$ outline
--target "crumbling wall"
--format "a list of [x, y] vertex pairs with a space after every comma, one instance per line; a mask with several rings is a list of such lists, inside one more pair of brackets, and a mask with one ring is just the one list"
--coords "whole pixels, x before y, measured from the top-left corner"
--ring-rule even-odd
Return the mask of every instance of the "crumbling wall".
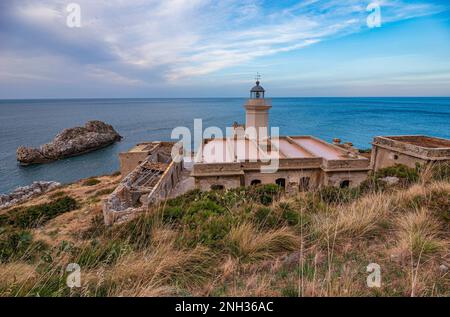
[[[169, 144], [166, 144], [157, 151], [148, 155], [146, 159], [127, 176], [121, 182], [114, 192], [103, 202], [103, 211], [105, 223], [108, 225], [127, 220], [144, 211], [148, 210], [150, 205], [168, 197], [171, 191], [180, 180], [183, 167], [183, 162], [174, 162], [171, 158]], [[150, 181], [146, 180], [148, 174]]]

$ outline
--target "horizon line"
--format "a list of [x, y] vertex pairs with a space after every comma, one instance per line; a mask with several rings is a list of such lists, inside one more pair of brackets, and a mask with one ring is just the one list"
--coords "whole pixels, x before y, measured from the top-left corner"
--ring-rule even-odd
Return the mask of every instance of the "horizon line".
[[[240, 96], [241, 97], [62, 97], [26, 98], [0, 98], [0, 101], [14, 101], [23, 100], [27, 101], [38, 100], [113, 100], [134, 99], [138, 100], [149, 99], [249, 99], [248, 97], [244, 97]], [[345, 98], [398, 98], [398, 99], [403, 98], [450, 98], [450, 94], [449, 96], [292, 96], [274, 97], [264, 98], [267, 99], [276, 99], [299, 98], [315, 98], [320, 99], [333, 98], [337, 99], [338, 98], [344, 99]]]

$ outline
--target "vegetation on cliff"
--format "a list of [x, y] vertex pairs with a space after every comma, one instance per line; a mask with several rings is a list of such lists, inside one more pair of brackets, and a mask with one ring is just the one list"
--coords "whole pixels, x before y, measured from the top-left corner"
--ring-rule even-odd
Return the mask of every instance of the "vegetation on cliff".
[[[39, 226], [16, 226], [14, 222], [3, 220], [0, 233], [0, 248], [5, 249], [10, 246], [18, 252], [0, 257], [0, 296], [149, 296], [174, 295], [231, 296], [449, 296], [450, 282], [448, 269], [449, 259], [450, 182], [448, 166], [425, 170], [397, 166], [376, 173], [358, 188], [350, 189], [323, 188], [313, 192], [286, 195], [277, 187], [272, 185], [205, 192], [193, 191], [164, 203], [126, 223], [104, 227], [99, 200], [109, 193], [119, 181], [118, 176], [98, 177], [99, 183], [87, 187], [82, 180], [48, 196], [48, 205], [57, 206], [62, 213], [55, 213]], [[81, 268], [82, 287], [70, 289], [66, 286], [66, 265], [77, 262]], [[375, 262], [381, 266], [382, 288], [368, 288], [366, 266]], [[71, 211], [56, 201], [75, 198], [77, 209]], [[386, 176], [397, 177], [401, 180], [394, 186], [385, 184], [381, 179]]]

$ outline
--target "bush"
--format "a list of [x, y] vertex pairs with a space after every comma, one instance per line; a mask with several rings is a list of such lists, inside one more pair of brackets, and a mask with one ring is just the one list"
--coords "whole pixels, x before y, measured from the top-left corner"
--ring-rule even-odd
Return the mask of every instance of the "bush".
[[357, 188], [339, 188], [328, 186], [329, 187], [324, 187], [319, 190], [319, 196], [322, 201], [329, 204], [333, 204], [348, 203], [357, 199], [361, 196], [361, 191]]
[[262, 227], [268, 228], [272, 228], [278, 225], [279, 224], [279, 220], [278, 218], [271, 208], [267, 207], [261, 207], [256, 210], [255, 214], [255, 218], [258, 225]]
[[289, 225], [294, 225], [292, 226], [299, 224], [301, 219], [300, 214], [298, 211], [294, 210], [290, 204], [288, 203], [280, 203], [279, 206], [281, 213], [281, 218]]
[[365, 180], [360, 184], [359, 188], [362, 194], [363, 193], [369, 193], [380, 192], [384, 191], [387, 187], [387, 183], [382, 181], [378, 178], [376, 178], [374, 174], [371, 173], [366, 180]]
[[417, 182], [419, 179], [419, 171], [420, 167], [412, 168], [400, 164], [396, 164], [396, 165], [388, 167], [378, 170], [375, 174], [375, 178], [378, 179], [386, 177], [397, 177], [402, 180], [405, 185], [408, 185]]
[[82, 185], [85, 186], [94, 186], [100, 183], [101, 183], [101, 181], [95, 178], [90, 178], [86, 180], [85, 180]]
[[48, 247], [44, 242], [40, 241], [34, 242], [32, 235], [29, 231], [19, 230], [21, 231], [15, 231], [4, 233], [0, 236], [0, 263], [4, 263], [16, 260], [33, 261], [40, 253], [48, 248]]
[[279, 195], [281, 191], [281, 187], [277, 185], [273, 184], [266, 184], [264, 185], [257, 186], [256, 185], [254, 194], [252, 196], [257, 199], [256, 200], [262, 204], [267, 206], [271, 204], [277, 195]]
[[42, 204], [29, 207], [17, 208], [10, 211], [8, 213], [1, 221], [1, 223], [24, 229], [31, 228], [35, 228], [42, 225], [61, 214], [67, 212], [77, 209], [78, 205], [76, 200], [68, 196], [66, 196], [48, 203]]

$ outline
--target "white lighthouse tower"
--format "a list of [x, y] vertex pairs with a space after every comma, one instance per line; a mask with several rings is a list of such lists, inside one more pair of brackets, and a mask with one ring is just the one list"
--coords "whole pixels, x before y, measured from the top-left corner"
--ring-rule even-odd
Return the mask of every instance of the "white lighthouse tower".
[[264, 88], [260, 84], [260, 77], [258, 73], [256, 80], [256, 86], [253, 87], [250, 92], [250, 98], [245, 105], [246, 113], [246, 125], [247, 137], [254, 139], [262, 140], [268, 137], [269, 121], [269, 110], [271, 107], [270, 103], [265, 99], [265, 92]]

